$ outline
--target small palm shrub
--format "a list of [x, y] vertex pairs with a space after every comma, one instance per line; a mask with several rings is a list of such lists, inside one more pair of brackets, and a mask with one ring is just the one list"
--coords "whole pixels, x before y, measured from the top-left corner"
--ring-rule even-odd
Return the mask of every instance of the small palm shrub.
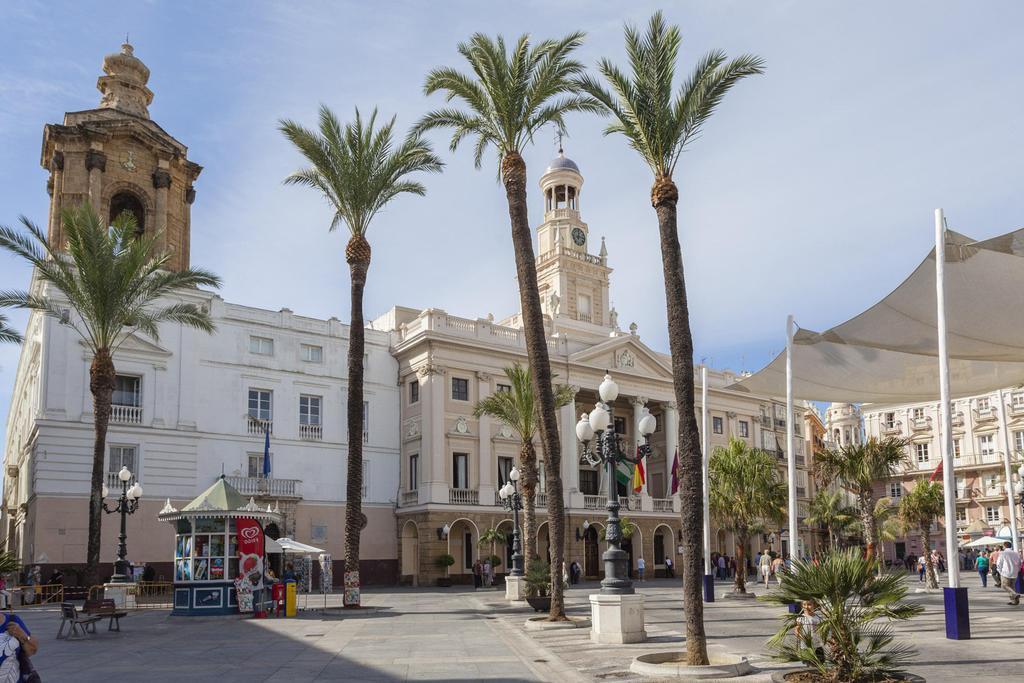
[[527, 588], [527, 593], [529, 597], [546, 597], [550, 594], [551, 586], [551, 571], [549, 562], [538, 559], [534, 559], [529, 562], [525, 576], [525, 581]]
[[[629, 540], [635, 532], [635, 526], [627, 515], [620, 519], [620, 530], [622, 540]], [[607, 525], [601, 528], [599, 534], [600, 540], [607, 541], [606, 532], [607, 534]]]
[[448, 554], [443, 554], [437, 557], [436, 563], [440, 567], [446, 569], [454, 565], [455, 563], [455, 559], [452, 555]]
[[816, 615], [820, 620], [815, 630], [820, 643], [813, 642], [810, 630], [805, 626], [800, 637], [794, 635], [800, 614], [786, 614], [781, 628], [767, 643], [779, 660], [802, 663], [817, 672], [822, 682], [865, 683], [898, 679], [915, 655], [915, 649], [909, 644], [895, 642], [895, 635], [889, 622], [907, 620], [923, 612], [923, 606], [905, 602], [907, 591], [900, 574], [888, 573], [877, 574], [877, 563], [861, 555], [860, 548], [827, 553], [818, 564], [794, 559], [791, 571], [782, 574], [779, 590], [759, 598], [766, 602], [785, 606], [810, 600], [817, 604]]

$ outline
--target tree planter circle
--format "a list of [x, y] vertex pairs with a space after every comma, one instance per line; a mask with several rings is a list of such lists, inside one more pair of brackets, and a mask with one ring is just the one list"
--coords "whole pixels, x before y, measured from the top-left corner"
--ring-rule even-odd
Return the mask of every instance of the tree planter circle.
[[546, 612], [550, 611], [551, 597], [527, 597], [526, 600], [529, 605], [537, 612]]
[[719, 652], [708, 652], [710, 665], [704, 666], [694, 666], [686, 663], [686, 649], [673, 651], [646, 654], [635, 657], [630, 667], [631, 673], [660, 678], [674, 678], [685, 680], [721, 679], [743, 676], [754, 670], [746, 657]]
[[738, 601], [756, 600], [756, 595], [752, 592], [747, 592], [743, 593], [733, 590], [723, 593], [720, 597], [721, 599], [726, 600], [740, 600]]
[[[823, 681], [826, 679], [820, 678], [810, 678], [807, 674], [816, 674], [816, 671], [812, 669], [800, 669], [796, 670], [791, 670], [777, 671], [772, 674], [771, 679], [773, 683], [815, 683], [815, 681]], [[925, 678], [912, 674], [908, 673], [900, 676], [887, 679], [885, 681], [913, 683], [926, 683]], [[877, 683], [884, 683], [880, 681]]]
[[591, 619], [587, 617], [567, 617], [567, 621], [557, 621], [553, 622], [546, 620], [549, 618], [543, 617], [531, 617], [525, 623], [526, 630], [535, 631], [555, 630], [581, 628], [590, 628], [592, 624]]

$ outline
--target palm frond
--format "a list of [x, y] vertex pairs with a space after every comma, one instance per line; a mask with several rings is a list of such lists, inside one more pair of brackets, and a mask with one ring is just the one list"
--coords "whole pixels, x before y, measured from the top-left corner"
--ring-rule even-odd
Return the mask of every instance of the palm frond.
[[0, 343], [20, 343], [22, 340], [20, 333], [9, 325], [9, 320], [4, 314], [0, 313]]

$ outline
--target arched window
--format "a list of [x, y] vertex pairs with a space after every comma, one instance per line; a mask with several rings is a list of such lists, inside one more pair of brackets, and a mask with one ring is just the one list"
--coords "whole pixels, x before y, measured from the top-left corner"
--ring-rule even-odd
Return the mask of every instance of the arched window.
[[134, 217], [136, 225], [136, 232], [140, 235], [144, 232], [145, 224], [145, 213], [144, 208], [140, 200], [133, 194], [129, 192], [119, 192], [111, 198], [110, 204], [109, 217], [111, 223], [124, 212], [127, 212]]

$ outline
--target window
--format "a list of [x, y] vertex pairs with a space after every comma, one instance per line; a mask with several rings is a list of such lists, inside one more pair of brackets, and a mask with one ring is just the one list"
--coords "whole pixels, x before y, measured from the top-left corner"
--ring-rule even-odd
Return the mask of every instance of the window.
[[584, 294], [580, 294], [578, 297], [577, 309], [578, 307], [578, 319], [585, 322], [590, 322], [592, 314], [591, 309], [591, 296]]
[[990, 474], [990, 475], [985, 476], [984, 481], [987, 492], [991, 494], [991, 493], [998, 492], [1000, 487], [1000, 478], [998, 475], [994, 475]]
[[117, 487], [120, 487], [120, 481], [117, 476], [122, 467], [127, 467], [133, 476], [131, 481], [135, 481], [138, 475], [136, 459], [137, 451], [136, 446], [109, 446], [109, 452], [107, 486], [113, 490]]
[[452, 400], [469, 401], [469, 384], [467, 379], [453, 377], [451, 385]]
[[985, 510], [986, 514], [986, 521], [990, 523], [998, 523], [1001, 519], [1001, 512], [999, 506], [986, 506]]
[[895, 412], [886, 412], [883, 417], [883, 423], [886, 428], [891, 429], [895, 427]]
[[414, 491], [418, 489], [418, 464], [419, 458], [418, 454], [411, 454], [409, 461], [409, 477], [407, 490]]
[[969, 518], [967, 508], [963, 507], [958, 507], [956, 513], [956, 520], [958, 524], [965, 525], [969, 523]]
[[598, 472], [595, 470], [579, 469], [580, 492], [586, 495], [598, 495]]
[[762, 439], [762, 449], [769, 452], [773, 452], [777, 450], [778, 445], [775, 436], [773, 432], [761, 431]]
[[1013, 436], [1014, 450], [1019, 453], [1024, 452], [1024, 431], [1014, 431]]
[[499, 488], [505, 485], [509, 480], [509, 474], [513, 467], [514, 460], [510, 457], [499, 457], [497, 461], [498, 467], [498, 477], [497, 484]]
[[990, 434], [979, 436], [979, 449], [982, 456], [993, 455], [995, 451], [994, 435]]
[[718, 434], [723, 434], [723, 419], [720, 417], [713, 417], [712, 420], [713, 429], [713, 433]]
[[369, 440], [369, 402], [365, 401], [363, 403], [363, 442], [368, 444]]
[[916, 407], [912, 409], [912, 418], [915, 420], [919, 420], [924, 418], [925, 416], [923, 407]]
[[990, 400], [987, 396], [983, 398], [977, 398], [977, 406], [978, 410], [983, 412], [990, 410]]
[[141, 379], [138, 377], [122, 375], [117, 375], [115, 381], [115, 386], [112, 398], [112, 405], [121, 406], [139, 407], [141, 404], [140, 399]]
[[370, 467], [370, 461], [365, 458], [362, 462], [362, 500], [368, 499]]
[[322, 363], [323, 357], [323, 347], [316, 345], [301, 344], [301, 356], [303, 361], [314, 363]]
[[957, 491], [955, 497], [962, 498], [966, 497], [966, 484], [965, 480], [960, 477], [955, 477], [955, 483]]
[[137, 196], [132, 193], [123, 191], [117, 193], [111, 198], [109, 208], [109, 219], [111, 224], [124, 213], [128, 213], [135, 221], [135, 231], [137, 235], [143, 234], [145, 225], [145, 211], [143, 205]]
[[954, 439], [953, 444], [954, 458], [959, 459], [961, 456], [961, 439]]
[[511, 385], [505, 384], [500, 384], [500, 383], [496, 385], [496, 391], [502, 393], [511, 393], [512, 389]]
[[930, 458], [930, 443], [919, 443], [915, 445], [917, 461], [919, 463], [927, 463]]
[[409, 400], [410, 404], [419, 402], [420, 385], [418, 380], [414, 380], [409, 383]]
[[273, 355], [274, 349], [273, 339], [259, 336], [250, 336], [249, 341], [249, 349], [251, 353], [262, 355]]
[[[261, 452], [257, 453], [248, 453], [248, 477], [253, 478], [263, 478], [264, 466], [264, 453]], [[273, 456], [271, 453], [270, 460], [271, 472], [273, 467]]]
[[453, 453], [453, 488], [458, 489], [469, 489], [468, 483], [469, 479], [468, 474], [468, 453]]
[[174, 578], [175, 582], [220, 580], [238, 575], [238, 548], [235, 520], [213, 519], [197, 519], [191, 524], [185, 520], [178, 521], [175, 548]]
[[249, 417], [255, 420], [266, 421], [272, 420], [272, 391], [259, 389], [249, 389], [248, 396], [248, 413]]
[[472, 533], [467, 531], [464, 535], [464, 541], [463, 545], [464, 551], [464, 569], [472, 569], [474, 563], [473, 552], [473, 545], [474, 547]]
[[902, 497], [902, 493], [903, 489], [902, 484], [898, 482], [891, 482], [889, 485], [889, 497], [894, 500], [898, 500]]
[[321, 396], [316, 396], [302, 394], [299, 399], [300, 417], [300, 425], [313, 425], [317, 426], [321, 425]]
[[1024, 407], [1024, 392], [1016, 392], [1011, 395], [1011, 404], [1013, 409], [1018, 410]]
[[615, 433], [621, 435], [625, 435], [627, 432], [626, 420], [625, 417], [614, 417], [614, 429]]

